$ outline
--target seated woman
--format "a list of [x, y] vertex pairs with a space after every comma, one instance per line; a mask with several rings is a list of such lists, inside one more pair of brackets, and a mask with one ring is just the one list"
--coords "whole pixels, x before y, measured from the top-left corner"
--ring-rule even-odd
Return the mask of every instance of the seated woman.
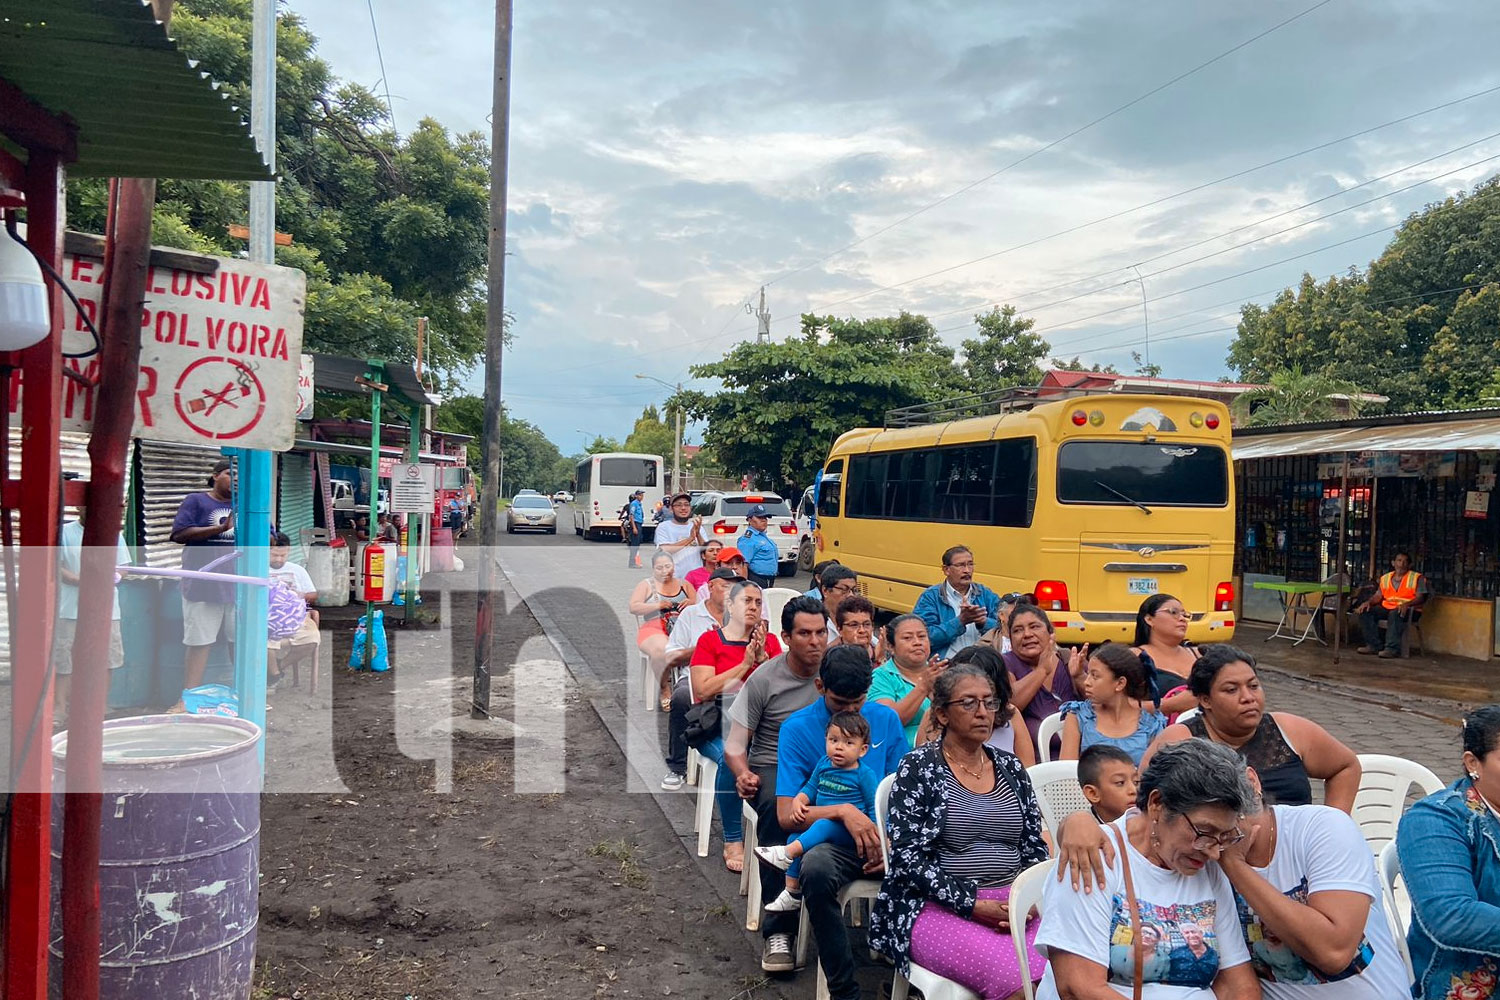
[[1185, 640], [1191, 617], [1180, 600], [1170, 594], [1155, 594], [1145, 599], [1139, 607], [1136, 617], [1133, 651], [1137, 653], [1148, 667], [1154, 669], [1156, 689], [1152, 693], [1152, 698], [1159, 701], [1159, 710], [1172, 720], [1179, 713], [1196, 706], [1197, 700], [1186, 687], [1185, 680], [1200, 653], [1198, 648]]
[[941, 668], [932, 658], [928, 629], [923, 619], [914, 614], [904, 614], [893, 619], [884, 627], [890, 658], [875, 666], [868, 696], [869, 700], [891, 707], [900, 717], [906, 736], [908, 749], [915, 745], [921, 723], [929, 708], [932, 685]]
[[1198, 739], [1161, 748], [1140, 776], [1136, 809], [1106, 828], [1116, 849], [1103, 876], [1101, 891], [1081, 892], [1068, 881], [1048, 880], [1036, 943], [1048, 956], [1047, 972], [1036, 993], [1039, 1000], [1128, 996], [1138, 981], [1142, 1000], [1257, 1000], [1261, 995], [1239, 923], [1234, 892], [1222, 871], [1210, 862], [1245, 836], [1238, 824], [1240, 815], [1253, 806], [1254, 796], [1238, 757], [1227, 748]]
[[1041, 721], [1058, 711], [1063, 703], [1077, 699], [1086, 662], [1084, 654], [1075, 648], [1066, 658], [1056, 645], [1053, 625], [1045, 612], [1033, 605], [1019, 604], [1011, 614], [1009, 625], [1011, 648], [1003, 657], [1006, 668], [1012, 676], [1012, 701], [1021, 711], [1035, 746]]
[[[1037, 762], [1035, 749], [1021, 713], [1011, 702], [1011, 679], [999, 652], [991, 647], [977, 644], [966, 648], [953, 656], [949, 662], [950, 667], [966, 663], [978, 666], [989, 676], [995, 687], [1000, 706], [996, 714], [996, 721], [987, 745], [1014, 755], [1028, 768]], [[936, 721], [928, 723], [932, 733], [926, 737], [919, 735], [919, 743], [938, 736]]]
[[649, 657], [652, 671], [659, 678], [661, 711], [669, 711], [671, 691], [666, 669], [666, 646], [673, 622], [684, 606], [695, 603], [695, 594], [684, 582], [675, 578], [674, 558], [670, 554], [658, 548], [651, 557], [652, 576], [638, 583], [630, 596], [629, 610], [642, 620], [637, 633], [637, 647]]
[[723, 542], [716, 538], [711, 538], [704, 543], [700, 550], [701, 565], [685, 574], [683, 578], [687, 585], [696, 592], [698, 588], [706, 584], [713, 570], [717, 568], [718, 556], [723, 547]]
[[[762, 616], [762, 590], [757, 584], [742, 581], [732, 587], [726, 600], [724, 626], [706, 631], [698, 640], [690, 661], [689, 684], [694, 704], [721, 697], [721, 719], [728, 717], [729, 699], [761, 663], [782, 653], [780, 643]], [[744, 861], [742, 808], [734, 776], [724, 760], [724, 734], [719, 735], [701, 747], [698, 752], [717, 764], [716, 795], [724, 838], [724, 861], [727, 869], [737, 873], [743, 870]]]
[[1412, 908], [1408, 944], [1418, 979], [1412, 994], [1418, 1000], [1487, 1000], [1500, 995], [1500, 840], [1500, 704], [1479, 708], [1465, 718], [1463, 726], [1463, 778], [1414, 804], [1401, 819], [1395, 841]]
[[1206, 646], [1189, 674], [1189, 688], [1198, 699], [1202, 714], [1187, 721], [1166, 727], [1141, 762], [1146, 767], [1157, 748], [1199, 736], [1235, 749], [1257, 773], [1267, 801], [1277, 804], [1304, 805], [1312, 802], [1311, 777], [1324, 780], [1324, 803], [1348, 813], [1352, 808], [1362, 774], [1356, 755], [1315, 722], [1289, 713], [1266, 713], [1264, 696], [1251, 655], [1226, 643]]
[[1122, 645], [1106, 644], [1094, 651], [1089, 657], [1083, 684], [1086, 700], [1065, 703], [1060, 710], [1064, 718], [1061, 760], [1077, 760], [1082, 750], [1099, 743], [1107, 743], [1123, 750], [1138, 764], [1150, 743], [1166, 726], [1166, 720], [1151, 707], [1145, 668], [1137, 655]]
[[[907, 754], [901, 761], [892, 787], [887, 825], [890, 847], [888, 870], [870, 916], [869, 945], [893, 960], [904, 973], [913, 962], [990, 1000], [1004, 1000], [1021, 995], [1022, 981], [1009, 935], [1022, 931], [1029, 941], [1035, 934], [1035, 922], [1013, 929], [1007, 902], [1010, 884], [1020, 872], [1047, 857], [1038, 803], [1024, 768], [1015, 756], [986, 745], [1002, 703], [987, 673], [971, 662], [948, 666], [934, 681], [932, 698], [941, 736]], [[1033, 952], [1030, 968], [1039, 975], [1042, 959]]]

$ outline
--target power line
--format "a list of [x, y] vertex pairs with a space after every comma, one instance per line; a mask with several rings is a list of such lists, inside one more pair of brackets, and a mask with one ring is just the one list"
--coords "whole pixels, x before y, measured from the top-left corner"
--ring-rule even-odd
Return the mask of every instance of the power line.
[[381, 82], [384, 88], [387, 107], [393, 133], [399, 143], [399, 131], [397, 127], [390, 93], [388, 77], [384, 63], [373, 4], [373, 0], [366, 0], [381, 74]]
[[817, 266], [891, 230], [1048, 151], [1159, 93], [1328, 4], [1333, 0], [1320, 0], [1311, 6], [1285, 19], [1206, 61], [1182, 73], [1064, 135], [1026, 154], [1002, 167], [895, 221], [820, 258], [770, 280], [765, 284], [770, 285]]
[[1500, 86], [1495, 86], [1334, 139], [1231, 173], [1111, 214], [920, 275], [843, 298], [808, 311], [816, 314], [885, 291], [889, 291], [991, 260], [1016, 251], [1029, 248], [1151, 208], [1339, 144], [1500, 91]]

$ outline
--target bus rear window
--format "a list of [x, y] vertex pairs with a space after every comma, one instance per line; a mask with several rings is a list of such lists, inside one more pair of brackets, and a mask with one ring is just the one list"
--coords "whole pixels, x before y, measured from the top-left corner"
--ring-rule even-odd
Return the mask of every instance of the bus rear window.
[[647, 459], [617, 457], [599, 460], [597, 485], [606, 486], [657, 487], [657, 466], [655, 462]]
[[1220, 507], [1227, 504], [1229, 484], [1228, 462], [1225, 450], [1218, 446], [1130, 442], [1076, 441], [1063, 444], [1059, 450], [1057, 494], [1061, 503], [1127, 506], [1134, 502], [1145, 505]]

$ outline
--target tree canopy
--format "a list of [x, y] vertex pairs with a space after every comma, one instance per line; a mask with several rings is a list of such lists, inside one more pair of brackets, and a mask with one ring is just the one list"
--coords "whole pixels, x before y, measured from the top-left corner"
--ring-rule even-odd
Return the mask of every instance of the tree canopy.
[[1268, 382], [1279, 372], [1296, 370], [1389, 397], [1392, 411], [1477, 406], [1500, 387], [1500, 179], [1492, 177], [1469, 193], [1446, 199], [1408, 217], [1382, 254], [1363, 271], [1356, 269], [1320, 282], [1306, 274], [1298, 286], [1284, 290], [1269, 306], [1246, 305], [1227, 359], [1245, 381]]
[[674, 451], [674, 430], [663, 418], [654, 405], [648, 405], [635, 423], [631, 434], [627, 437], [621, 450], [646, 454], [662, 455], [670, 464]]
[[[521, 488], [532, 488], [550, 493], [569, 486], [573, 479], [575, 462], [561, 455], [558, 448], [535, 426], [527, 421], [512, 418], [503, 411], [500, 438], [500, 446], [504, 463], [504, 487], [510, 494]], [[451, 398], [435, 411], [434, 422], [437, 429], [470, 435], [476, 438], [468, 444], [470, 467], [481, 470], [480, 441], [483, 425], [484, 401], [482, 397], [466, 395]]]
[[[339, 82], [327, 64], [314, 55], [316, 40], [296, 14], [283, 7], [278, 12], [277, 120], [277, 230], [292, 235], [292, 245], [277, 248], [277, 262], [307, 272], [308, 292], [304, 343], [308, 349], [355, 357], [407, 361], [414, 359], [416, 317], [429, 316], [427, 366], [448, 380], [472, 366], [484, 349], [489, 148], [481, 132], [451, 136], [438, 122], [427, 118], [398, 140], [383, 104], [365, 88]], [[152, 237], [157, 244], [231, 256], [244, 246], [228, 235], [228, 226], [247, 222], [248, 196], [245, 185], [233, 182], [166, 180], [160, 181]], [[237, 106], [249, 108], [251, 0], [178, 0], [171, 27], [182, 50], [214, 78]], [[73, 227], [103, 232], [106, 194], [104, 181], [80, 179], [68, 183], [68, 216]]]
[[1032, 331], [1035, 320], [1018, 316], [1014, 306], [1006, 305], [975, 316], [980, 336], [962, 341], [964, 387], [967, 392], [978, 393], [1014, 386], [1033, 386], [1039, 383], [1043, 373], [1039, 363], [1051, 349], [1048, 343]]

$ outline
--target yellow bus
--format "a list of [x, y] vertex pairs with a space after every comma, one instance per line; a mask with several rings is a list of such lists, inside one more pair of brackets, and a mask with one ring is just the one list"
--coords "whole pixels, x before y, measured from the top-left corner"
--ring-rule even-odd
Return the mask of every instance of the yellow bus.
[[861, 589], [880, 609], [909, 612], [923, 589], [941, 581], [941, 552], [963, 543], [975, 553], [976, 579], [998, 593], [1032, 593], [1054, 623], [1059, 643], [1133, 640], [1135, 613], [1145, 597], [1162, 591], [1180, 598], [1190, 615], [1188, 638], [1195, 642], [1229, 641], [1234, 631], [1234, 516], [1229, 414], [1223, 404], [1198, 397], [1118, 393], [1037, 398], [1037, 389], [1013, 391], [890, 411], [885, 428], [853, 429], [837, 439], [825, 463], [818, 492], [817, 560], [834, 558], [858, 571]]

